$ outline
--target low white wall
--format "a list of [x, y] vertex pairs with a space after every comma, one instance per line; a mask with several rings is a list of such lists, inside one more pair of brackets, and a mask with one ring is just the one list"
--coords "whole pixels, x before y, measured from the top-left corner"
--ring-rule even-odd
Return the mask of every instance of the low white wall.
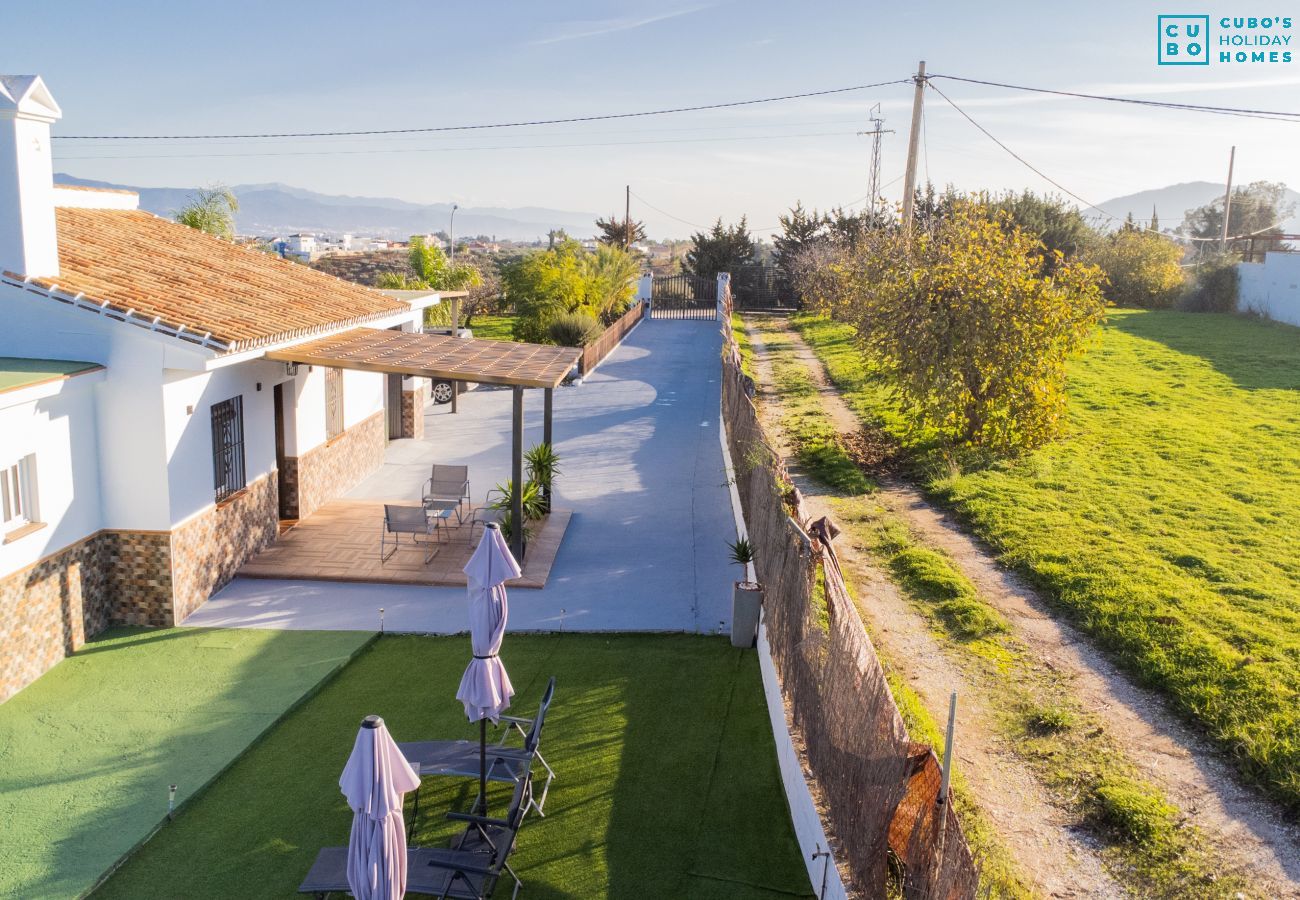
[[1271, 252], [1266, 254], [1264, 263], [1242, 263], [1238, 265], [1239, 280], [1239, 308], [1243, 311], [1258, 313], [1274, 320], [1294, 325], [1300, 325], [1300, 253], [1283, 253]]
[[[96, 431], [95, 386], [105, 378], [102, 372], [82, 375], [37, 389], [26, 389], [0, 394], [0, 466], [7, 466], [30, 454], [35, 454], [37, 518], [45, 527], [0, 546], [0, 577], [17, 571], [105, 527], [100, 493]], [[13, 402], [14, 397], [31, 398]]]

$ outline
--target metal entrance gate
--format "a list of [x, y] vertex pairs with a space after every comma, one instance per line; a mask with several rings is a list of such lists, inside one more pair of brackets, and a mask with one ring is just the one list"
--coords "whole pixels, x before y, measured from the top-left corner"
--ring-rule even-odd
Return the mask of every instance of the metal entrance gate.
[[652, 281], [651, 306], [651, 317], [658, 319], [714, 319], [717, 315], [717, 280], [713, 278], [684, 274], [667, 276], [655, 276]]

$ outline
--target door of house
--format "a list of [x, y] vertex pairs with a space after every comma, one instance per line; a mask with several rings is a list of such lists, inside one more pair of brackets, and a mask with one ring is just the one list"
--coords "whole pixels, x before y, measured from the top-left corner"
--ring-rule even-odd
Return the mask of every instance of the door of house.
[[274, 431], [280, 519], [297, 519], [297, 480], [294, 471], [290, 471], [291, 467], [296, 467], [296, 459], [289, 460], [286, 453], [286, 433], [287, 429], [284, 382], [273, 386], [274, 424]]
[[389, 373], [386, 378], [385, 406], [388, 438], [390, 440], [401, 438], [403, 434], [402, 409], [402, 390], [403, 376], [399, 374]]

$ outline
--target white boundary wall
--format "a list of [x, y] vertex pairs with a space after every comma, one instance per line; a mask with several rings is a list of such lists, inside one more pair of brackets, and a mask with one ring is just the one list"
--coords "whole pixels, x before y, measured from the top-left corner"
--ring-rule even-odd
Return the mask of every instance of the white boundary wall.
[[1279, 322], [1300, 326], [1300, 254], [1268, 252], [1263, 263], [1242, 263], [1238, 264], [1239, 282], [1239, 309], [1244, 312], [1256, 313]]
[[[766, 702], [775, 743], [780, 771], [792, 822], [814, 893], [822, 900], [847, 900], [848, 894], [833, 856], [816, 856], [830, 851], [830, 845], [815, 804], [786, 720], [785, 707], [766, 632], [765, 623], [760, 622], [757, 648]], [[720, 409], [719, 434], [732, 509], [738, 537], [748, 536], [735, 478], [735, 472], [726, 437], [725, 417]], [[751, 565], [746, 577], [752, 580], [756, 577]], [[824, 894], [822, 890], [823, 876], [825, 880]]]

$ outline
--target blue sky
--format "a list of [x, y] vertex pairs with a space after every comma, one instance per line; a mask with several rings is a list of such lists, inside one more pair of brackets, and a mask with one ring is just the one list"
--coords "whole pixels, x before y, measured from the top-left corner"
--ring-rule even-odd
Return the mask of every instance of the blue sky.
[[[1257, 108], [1300, 110], [1300, 47], [1294, 63], [1171, 68], [1155, 65], [1157, 13], [1255, 15], [1269, 9], [1103, 0], [1056, 9], [1045, 3], [703, 2], [410, 3], [84, 2], [45, 0], [5, 11], [5, 71], [42, 74], [66, 114], [55, 134], [131, 134], [343, 130], [466, 124], [632, 111], [760, 97], [905, 78], [923, 57], [932, 72], [1048, 87]], [[86, 177], [153, 186], [277, 181], [329, 193], [400, 197], [411, 201], [621, 211], [624, 185], [631, 182], [635, 215], [647, 219], [653, 234], [687, 235], [693, 225], [748, 214], [754, 228], [768, 228], [795, 199], [819, 208], [858, 201], [866, 192], [869, 144], [861, 136], [871, 104], [881, 101], [887, 121], [882, 179], [897, 198], [910, 111], [910, 85], [827, 97], [676, 116], [417, 137], [201, 142], [56, 142], [56, 167]], [[1029, 162], [1091, 202], [1180, 181], [1222, 179], [1229, 145], [1238, 145], [1237, 180], [1270, 179], [1300, 185], [1296, 125], [1032, 96], [969, 84], [935, 82], [958, 104]], [[983, 136], [932, 92], [928, 98], [921, 175], [968, 190], [1049, 186]]]

